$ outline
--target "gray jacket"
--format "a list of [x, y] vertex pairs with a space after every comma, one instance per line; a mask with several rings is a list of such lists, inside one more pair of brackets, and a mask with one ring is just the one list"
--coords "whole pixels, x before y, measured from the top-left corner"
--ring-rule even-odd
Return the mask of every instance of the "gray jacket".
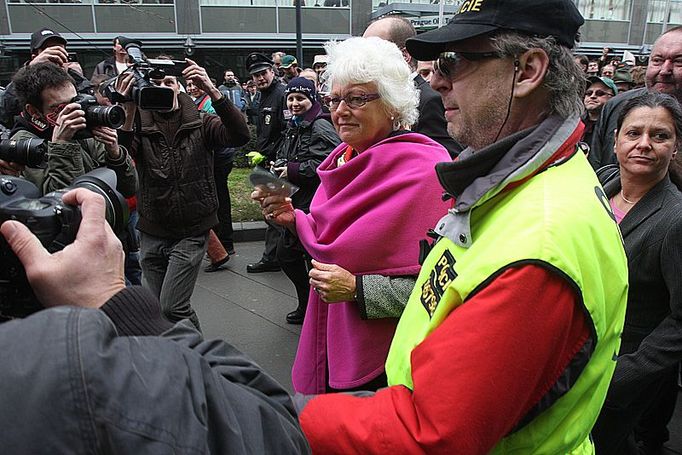
[[[174, 326], [162, 319], [158, 302], [146, 289], [135, 287], [118, 292], [101, 310], [60, 307], [41, 311], [23, 320], [11, 321], [0, 325], [0, 385], [3, 395], [0, 411], [0, 445], [3, 453], [20, 454], [267, 454], [308, 453], [308, 445], [300, 429], [289, 397], [283, 388], [243, 354], [227, 343], [218, 340], [204, 341], [201, 334], [182, 321]], [[156, 337], [154, 327], [166, 330]]]

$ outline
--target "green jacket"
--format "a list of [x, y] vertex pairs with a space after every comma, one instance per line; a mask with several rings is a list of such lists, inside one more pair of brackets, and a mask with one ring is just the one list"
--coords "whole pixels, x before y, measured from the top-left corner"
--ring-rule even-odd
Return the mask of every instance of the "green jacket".
[[[96, 141], [92, 138], [88, 138], [62, 143], [48, 142], [48, 149], [47, 166], [43, 168], [26, 168], [23, 173], [24, 177], [35, 184], [44, 194], [70, 186], [74, 179], [97, 168], [105, 166], [115, 171], [117, 178], [117, 190], [125, 197], [130, 197], [135, 195], [137, 188], [137, 175], [134, 163], [125, 147], [120, 146], [121, 156], [116, 160], [110, 159], [103, 144]], [[13, 134], [12, 139], [20, 139], [35, 138], [40, 137], [27, 129], [20, 129]]]

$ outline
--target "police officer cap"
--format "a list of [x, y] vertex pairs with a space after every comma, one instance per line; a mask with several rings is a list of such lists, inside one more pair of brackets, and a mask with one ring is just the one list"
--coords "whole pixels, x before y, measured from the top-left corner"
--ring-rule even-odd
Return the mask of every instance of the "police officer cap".
[[259, 72], [272, 67], [275, 63], [273, 61], [263, 54], [255, 52], [248, 55], [246, 61], [246, 66], [249, 73], [252, 74]]
[[490, 34], [499, 30], [515, 31], [534, 36], [547, 37], [552, 36], [562, 45], [570, 48], [574, 47], [579, 28], [585, 23], [573, 0], [466, 0], [461, 3], [458, 11], [444, 27], [420, 34], [416, 37], [407, 40], [406, 47], [411, 56], [422, 61], [433, 60], [451, 44], [474, 37]]

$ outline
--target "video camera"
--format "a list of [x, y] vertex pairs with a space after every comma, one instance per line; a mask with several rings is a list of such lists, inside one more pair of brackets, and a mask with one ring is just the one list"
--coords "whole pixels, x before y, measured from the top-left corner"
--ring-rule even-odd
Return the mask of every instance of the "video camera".
[[167, 76], [173, 76], [178, 77], [182, 75], [182, 71], [186, 66], [186, 61], [159, 59], [147, 59], [143, 54], [141, 48], [141, 42], [137, 40], [130, 40], [122, 38], [118, 40], [128, 53], [129, 61], [132, 65], [127, 71], [131, 71], [135, 81], [130, 97], [126, 97], [117, 92], [115, 87], [118, 76], [105, 82], [103, 86], [102, 93], [114, 103], [133, 101], [141, 110], [158, 111], [169, 111], [173, 109], [174, 99], [173, 89], [158, 86], [150, 80], [155, 79], [163, 79]]
[[[113, 170], [106, 168], [98, 168], [75, 179], [71, 187], [56, 191], [41, 197], [39, 189], [29, 181], [18, 177], [0, 175], [0, 223], [9, 220], [19, 221], [26, 225], [48, 251], [52, 253], [60, 250], [75, 240], [81, 220], [80, 207], [63, 204], [62, 198], [65, 193], [74, 188], [86, 188], [104, 197], [106, 206], [106, 219], [116, 234], [124, 232], [128, 219], [128, 207], [122, 195], [116, 191], [117, 176]], [[0, 234], [0, 322], [27, 316], [43, 308], [30, 287], [23, 266], [9, 246], [4, 238]]]

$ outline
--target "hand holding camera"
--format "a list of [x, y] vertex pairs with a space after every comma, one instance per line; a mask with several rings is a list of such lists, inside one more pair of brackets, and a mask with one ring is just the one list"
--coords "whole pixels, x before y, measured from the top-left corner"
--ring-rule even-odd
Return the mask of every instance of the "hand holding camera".
[[57, 65], [61, 67], [65, 65], [69, 60], [69, 56], [67, 51], [64, 47], [60, 46], [52, 46], [45, 49], [38, 55], [29, 62], [29, 65], [34, 65], [40, 63], [52, 63]]
[[55, 126], [53, 130], [52, 142], [62, 143], [72, 141], [77, 132], [85, 129], [87, 124], [85, 116], [85, 111], [81, 110], [81, 106], [77, 102], [73, 102], [66, 105], [62, 110], [57, 117]]
[[[60, 251], [50, 254], [44, 247], [39, 239], [22, 223], [15, 221], [5, 221], [0, 229], [7, 242], [24, 266], [29, 283], [39, 300], [45, 305], [51, 306], [66, 305], [94, 308], [98, 308], [125, 286], [123, 275], [124, 256], [121, 244], [114, 234], [105, 217], [105, 198], [89, 190], [78, 188], [63, 195], [63, 203], [80, 206], [82, 218], [75, 241]], [[84, 262], [83, 257], [89, 258]]]

